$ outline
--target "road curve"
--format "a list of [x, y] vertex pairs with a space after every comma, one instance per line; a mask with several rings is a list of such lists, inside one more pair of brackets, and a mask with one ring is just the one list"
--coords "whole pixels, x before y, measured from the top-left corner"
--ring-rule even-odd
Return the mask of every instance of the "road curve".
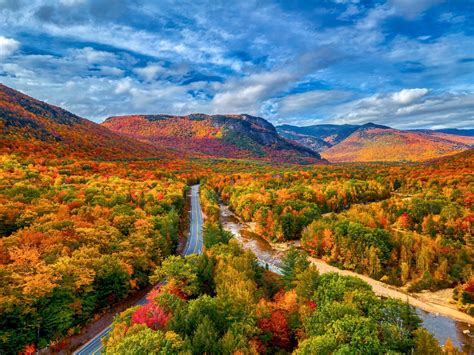
[[[191, 192], [190, 197], [191, 201], [190, 222], [190, 228], [189, 235], [183, 255], [186, 256], [193, 254], [202, 254], [203, 245], [202, 228], [203, 224], [202, 211], [199, 196], [199, 191], [200, 185], [191, 185]], [[92, 355], [101, 354], [103, 349], [102, 339], [108, 335], [111, 330], [111, 324], [110, 324], [100, 332], [93, 338], [72, 354], [77, 355]], [[141, 300], [138, 301], [136, 305], [142, 305], [148, 302], [145, 295]]]

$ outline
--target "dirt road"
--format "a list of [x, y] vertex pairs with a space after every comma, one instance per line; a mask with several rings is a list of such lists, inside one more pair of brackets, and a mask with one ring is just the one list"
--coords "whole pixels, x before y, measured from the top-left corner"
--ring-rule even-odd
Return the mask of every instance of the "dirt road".
[[471, 324], [474, 324], [474, 318], [456, 309], [440, 299], [439, 297], [431, 297], [432, 301], [428, 301], [430, 298], [430, 293], [426, 293], [418, 295], [407, 294], [396, 288], [366, 276], [347, 270], [342, 270], [336, 267], [330, 265], [319, 259], [313, 258], [309, 258], [312, 263], [318, 267], [320, 273], [335, 272], [342, 275], [358, 277], [371, 285], [374, 292], [378, 295], [384, 297], [390, 297], [402, 300], [407, 301], [412, 305], [428, 312], [433, 313], [438, 313], [453, 319]]

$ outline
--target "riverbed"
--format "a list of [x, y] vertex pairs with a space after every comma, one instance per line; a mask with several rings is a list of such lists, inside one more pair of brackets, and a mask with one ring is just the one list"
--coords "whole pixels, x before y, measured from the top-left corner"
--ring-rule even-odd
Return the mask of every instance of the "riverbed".
[[[369, 283], [377, 294], [406, 300], [408, 296], [410, 304], [421, 307], [415, 307], [417, 313], [421, 319], [424, 327], [434, 335], [442, 346], [449, 337], [452, 340], [453, 344], [468, 354], [474, 354], [474, 337], [464, 333], [464, 331], [469, 330], [474, 334], [474, 327], [467, 323], [444, 316], [438, 314], [439, 305], [423, 303], [423, 302], [400, 292], [382, 283], [362, 275], [356, 274], [350, 271], [338, 269], [323, 262], [316, 259], [312, 259], [319, 269], [320, 273], [329, 272], [337, 272], [341, 274], [356, 276]], [[274, 247], [264, 239], [250, 231], [246, 223], [241, 222], [235, 214], [225, 205], [221, 203], [220, 210], [220, 218], [224, 228], [233, 233], [234, 237], [242, 246], [245, 249], [251, 250], [257, 257], [262, 265], [266, 265], [273, 272], [279, 273], [284, 251]]]

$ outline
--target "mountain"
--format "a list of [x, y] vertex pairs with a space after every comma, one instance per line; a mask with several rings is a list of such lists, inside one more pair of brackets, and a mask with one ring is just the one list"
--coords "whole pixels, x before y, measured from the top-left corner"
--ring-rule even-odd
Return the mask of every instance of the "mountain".
[[162, 157], [165, 152], [151, 145], [132, 139], [124, 137], [113, 132], [100, 125], [75, 115], [63, 109], [35, 99], [8, 87], [0, 84], [0, 145], [2, 153], [13, 152], [17, 154], [36, 152], [41, 154], [45, 157], [51, 155], [63, 156], [68, 155], [83, 157], [107, 159], [128, 159]]
[[322, 156], [330, 161], [339, 162], [359, 161], [363, 162], [378, 161], [421, 161], [454, 154], [470, 148], [474, 145], [474, 137], [470, 136], [472, 130], [445, 129], [441, 130], [413, 130], [407, 131], [399, 130], [369, 122], [363, 125], [337, 125], [327, 124], [302, 127], [287, 125], [277, 126], [278, 132], [284, 137], [321, 153]]
[[451, 128], [448, 128], [444, 129], [438, 129], [433, 131], [440, 133], [445, 133], [454, 135], [463, 136], [473, 137], [474, 135], [474, 129], [461, 129]]
[[[431, 136], [440, 138], [453, 141], [464, 144], [468, 145], [472, 145], [473, 139], [474, 141], [474, 136], [470, 136], [463, 134], [453, 133], [449, 134], [439, 130], [417, 130], [413, 132], [420, 132]], [[452, 132], [458, 132], [461, 130], [455, 130]], [[466, 130], [464, 131], [468, 131], [470, 130]]]
[[282, 162], [303, 162], [314, 163], [323, 162], [318, 153], [308, 148], [285, 139], [280, 136], [274, 126], [262, 118], [244, 114], [238, 115], [219, 115], [191, 114], [186, 116], [156, 115], [139, 115], [110, 117], [104, 121], [102, 125], [114, 132], [162, 147], [173, 147], [192, 156], [238, 158], [254, 158]]
[[[315, 138], [319, 141], [323, 141], [329, 144], [328, 147], [332, 146], [339, 143], [350, 135], [360, 127], [359, 125], [352, 125], [346, 124], [342, 125], [325, 124], [321, 125], [316, 125], [301, 127], [289, 125], [281, 125], [276, 127], [278, 132], [284, 137], [290, 139], [295, 134], [300, 135], [300, 137], [310, 137]], [[296, 141], [300, 141], [298, 138]], [[324, 148], [326, 145], [322, 145]]]
[[286, 131], [277, 128], [279, 134], [286, 139], [294, 141], [315, 151], [320, 153], [332, 146], [331, 144], [327, 142], [320, 138], [295, 132], [290, 130]]
[[439, 157], [455, 154], [471, 148], [474, 144], [474, 138], [456, 136], [443, 133], [419, 131], [406, 131], [389, 128], [383, 128], [371, 126], [362, 126], [343, 141], [327, 150], [323, 152], [323, 157], [333, 162], [351, 162], [402, 161], [423, 161]]

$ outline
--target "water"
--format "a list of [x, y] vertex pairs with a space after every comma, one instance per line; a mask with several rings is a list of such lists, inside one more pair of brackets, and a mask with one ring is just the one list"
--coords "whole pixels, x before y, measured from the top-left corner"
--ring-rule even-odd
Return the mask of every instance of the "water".
[[[283, 256], [283, 252], [276, 249], [269, 244], [266, 240], [251, 232], [234, 214], [227, 206], [221, 204], [221, 222], [226, 230], [231, 231], [234, 235], [235, 239], [241, 244], [244, 249], [251, 250], [257, 257], [262, 265], [267, 265], [270, 270], [277, 273], [280, 273], [281, 261]], [[416, 308], [417, 313], [421, 319], [424, 327], [434, 335], [441, 345], [444, 345], [447, 339], [450, 338], [455, 346], [462, 349], [466, 354], [474, 354], [474, 335], [463, 334], [463, 330], [470, 330], [474, 334], [474, 326], [461, 322], [453, 320], [447, 317], [433, 314], [420, 309]]]

